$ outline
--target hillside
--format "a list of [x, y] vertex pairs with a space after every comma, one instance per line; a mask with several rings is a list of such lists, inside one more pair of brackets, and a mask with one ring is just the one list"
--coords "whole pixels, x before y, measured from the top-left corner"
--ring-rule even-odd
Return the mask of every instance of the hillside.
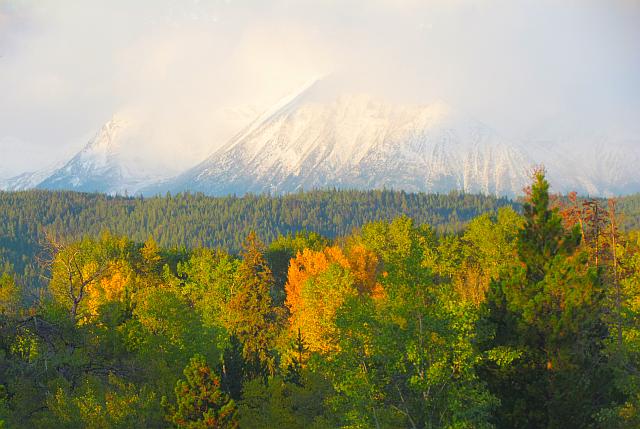
[[377, 220], [389, 220], [401, 215], [407, 215], [420, 224], [427, 223], [441, 230], [456, 230], [478, 214], [513, 204], [507, 199], [455, 193], [444, 195], [381, 191], [317, 191], [280, 196], [208, 197], [201, 194], [180, 194], [173, 196], [146, 198], [113, 197], [102, 194], [34, 190], [19, 192], [0, 192], [0, 257], [15, 266], [16, 271], [32, 279], [38, 270], [33, 265], [33, 256], [37, 254], [45, 231], [58, 235], [76, 237], [87, 234], [95, 236], [106, 230], [141, 242], [152, 236], [162, 247], [222, 247], [235, 253], [249, 232], [253, 230], [267, 243], [279, 236], [304, 230], [313, 231], [330, 238], [348, 234], [365, 223]]
[[636, 230], [640, 229], [640, 194], [635, 194], [620, 199], [619, 207], [621, 212], [623, 213], [623, 224], [626, 230]]
[[[467, 222], [482, 213], [494, 211], [503, 206], [520, 206], [509, 199], [463, 193], [435, 194], [411, 193], [392, 191], [343, 191], [335, 190], [302, 192], [281, 196], [249, 195], [241, 197], [209, 197], [202, 194], [182, 194], [148, 198], [124, 197], [62, 191], [31, 190], [18, 192], [0, 192], [0, 264], [8, 263], [30, 283], [38, 283], [39, 268], [35, 266], [33, 257], [38, 254], [46, 231], [58, 236], [77, 237], [86, 234], [96, 236], [105, 230], [141, 242], [152, 236], [162, 247], [173, 248], [220, 247], [236, 253], [247, 234], [253, 230], [267, 243], [278, 237], [304, 230], [313, 231], [329, 238], [347, 235], [367, 222], [392, 219], [401, 215], [411, 217], [418, 224], [429, 224], [439, 231], [458, 231]], [[621, 198], [619, 205], [625, 229], [638, 229], [640, 225], [640, 195]]]

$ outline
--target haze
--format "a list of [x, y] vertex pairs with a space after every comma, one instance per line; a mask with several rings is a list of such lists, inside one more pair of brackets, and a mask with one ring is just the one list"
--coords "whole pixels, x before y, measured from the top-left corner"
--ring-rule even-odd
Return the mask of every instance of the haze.
[[261, 112], [314, 77], [336, 74], [354, 91], [364, 91], [397, 101], [423, 103], [441, 100], [480, 119], [514, 140], [550, 140], [580, 148], [595, 141], [638, 140], [640, 124], [640, 1], [381, 1], [180, 1], [162, 0], [126, 1], [32, 1], [0, 0], [0, 177], [40, 169], [79, 150], [98, 129], [115, 114], [143, 123], [140, 138], [125, 149], [139, 158], [176, 172], [205, 158]]

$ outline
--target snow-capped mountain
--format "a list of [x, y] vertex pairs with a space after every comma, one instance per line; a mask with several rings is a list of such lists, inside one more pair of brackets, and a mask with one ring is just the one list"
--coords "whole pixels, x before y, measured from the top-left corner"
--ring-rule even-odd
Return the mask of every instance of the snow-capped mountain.
[[145, 172], [130, 165], [121, 157], [122, 145], [126, 142], [127, 132], [130, 126], [126, 119], [115, 117], [108, 122], [103, 127], [87, 145], [64, 165], [40, 182], [36, 187], [44, 189], [66, 189], [90, 192], [102, 192], [111, 194], [128, 192], [133, 193], [143, 184], [147, 184], [154, 178], [147, 176]]
[[527, 182], [532, 163], [522, 149], [504, 139], [484, 124], [458, 116], [445, 104], [440, 102], [427, 105], [406, 105], [383, 102], [368, 95], [340, 95], [328, 99], [319, 81], [267, 112], [208, 159], [170, 182], [146, 190], [149, 194], [167, 189], [173, 191], [189, 190], [215, 195], [270, 192], [281, 193], [305, 189], [332, 187], [369, 189], [382, 187], [412, 191], [445, 192], [453, 189], [504, 195], [518, 195]]
[[147, 186], [162, 177], [149, 173], [147, 166], [138, 159], [132, 157], [124, 150], [126, 145], [135, 145], [139, 135], [134, 122], [121, 115], [114, 115], [99, 131], [78, 153], [69, 160], [39, 171], [26, 173], [6, 180], [0, 185], [3, 190], [22, 190], [34, 188], [57, 190], [71, 190], [85, 192], [100, 192], [110, 194], [135, 194], [140, 187]]
[[26, 172], [16, 176], [0, 181], [0, 190], [11, 191], [17, 191], [35, 188], [43, 181], [53, 174], [58, 168], [62, 167], [63, 164], [58, 163], [50, 167], [38, 171], [30, 172]]
[[[201, 112], [201, 116], [186, 124], [183, 117], [145, 111], [135, 106], [122, 108], [91, 137], [82, 139], [86, 142], [76, 154], [50, 167], [6, 179], [0, 181], [0, 190], [23, 190], [32, 188], [69, 190], [115, 194], [138, 194], [139, 189], [177, 175], [205, 156], [197, 148], [206, 146], [200, 140], [208, 143], [211, 139], [211, 129], [225, 142], [233, 134], [226, 130], [220, 130], [220, 119], [211, 125], [201, 126], [207, 117], [224, 117], [227, 124], [235, 131], [255, 118], [254, 107], [248, 106], [221, 109], [213, 112]], [[195, 116], [186, 112], [185, 116]]]
[[[530, 181], [530, 173], [535, 166], [545, 165], [554, 192], [576, 191], [583, 195], [603, 196], [627, 194], [640, 191], [640, 141], [615, 138], [586, 141], [584, 137], [572, 141], [565, 137], [519, 142], [505, 138], [489, 126], [457, 111], [447, 103], [409, 104], [386, 101], [368, 94], [350, 92], [320, 78], [264, 113], [203, 162], [170, 179], [182, 169], [176, 157], [190, 138], [205, 138], [206, 133], [198, 136], [168, 135], [158, 121], [133, 119], [121, 114], [109, 121], [83, 149], [67, 162], [50, 169], [18, 176], [0, 183], [0, 189], [11, 190], [36, 188], [154, 195], [187, 191], [216, 195], [255, 193], [284, 193], [313, 188], [402, 189], [407, 191], [446, 192], [454, 189], [472, 193], [518, 196]], [[163, 163], [149, 163], [154, 157], [149, 151], [155, 151], [176, 158]]]

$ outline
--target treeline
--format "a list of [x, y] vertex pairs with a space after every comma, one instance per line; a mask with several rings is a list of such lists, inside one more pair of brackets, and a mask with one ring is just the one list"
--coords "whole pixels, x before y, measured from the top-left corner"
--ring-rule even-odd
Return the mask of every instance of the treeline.
[[81, 237], [86, 234], [95, 237], [107, 230], [114, 234], [126, 236], [135, 241], [142, 242], [152, 235], [161, 247], [193, 249], [199, 247], [222, 248], [232, 253], [237, 253], [248, 233], [254, 230], [262, 241], [271, 242], [279, 236], [306, 230], [313, 231], [330, 238], [346, 235], [368, 222], [392, 219], [401, 215], [409, 216], [419, 224], [429, 224], [440, 231], [459, 231], [464, 224], [479, 214], [514, 204], [507, 199], [455, 193], [446, 195], [422, 194], [388, 191], [316, 191], [276, 197], [264, 196], [225, 197], [219, 198], [188, 194], [150, 198], [131, 198], [70, 192], [55, 192], [35, 190], [22, 192], [0, 192], [0, 262], [11, 264], [23, 283], [38, 284], [43, 274], [39, 265], [34, 263], [46, 234], [61, 237]]
[[[198, 247], [221, 248], [235, 254], [240, 250], [244, 238], [253, 230], [263, 242], [271, 242], [278, 237], [302, 231], [313, 231], [330, 238], [348, 235], [356, 228], [373, 221], [390, 220], [403, 215], [412, 218], [417, 225], [428, 224], [438, 233], [458, 232], [472, 219], [483, 213], [496, 212], [500, 207], [510, 206], [519, 211], [520, 204], [504, 198], [457, 193], [441, 194], [418, 194], [395, 191], [316, 191], [280, 196], [208, 197], [201, 194], [182, 194], [144, 199], [80, 193], [33, 190], [22, 192], [0, 192], [0, 266], [10, 266], [21, 282], [34, 288], [44, 285], [41, 264], [37, 263], [38, 255], [46, 234], [61, 237], [97, 236], [105, 230], [141, 242], [152, 236], [161, 247], [193, 249]], [[640, 229], [640, 195], [620, 198], [621, 227], [626, 230]]]
[[333, 239], [309, 232], [281, 236], [265, 246], [253, 232], [246, 236], [239, 256], [208, 248], [177, 250], [163, 248], [150, 238], [144, 244], [110, 233], [69, 242], [50, 235], [41, 257], [50, 268], [51, 279], [37, 301], [31, 304], [8, 272], [0, 279], [0, 427], [114, 428], [145, 427], [209, 428], [635, 428], [640, 427], [640, 234], [620, 231], [616, 205], [570, 199], [554, 207], [543, 173], [539, 173], [520, 214], [508, 206], [472, 219], [459, 233], [443, 233], [405, 217], [366, 223], [359, 229]]

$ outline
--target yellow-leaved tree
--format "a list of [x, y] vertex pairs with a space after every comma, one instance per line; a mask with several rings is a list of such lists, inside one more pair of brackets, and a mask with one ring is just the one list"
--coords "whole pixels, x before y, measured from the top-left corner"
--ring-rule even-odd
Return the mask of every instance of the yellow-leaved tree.
[[338, 246], [329, 246], [319, 251], [305, 249], [291, 260], [285, 290], [287, 295], [286, 304], [290, 312], [290, 329], [293, 334], [300, 332], [309, 351], [326, 353], [335, 349], [336, 339], [335, 315], [337, 310], [347, 298], [361, 294], [379, 296], [383, 293], [380, 286], [376, 281], [378, 260], [375, 254], [361, 245], [354, 245], [344, 251]]

